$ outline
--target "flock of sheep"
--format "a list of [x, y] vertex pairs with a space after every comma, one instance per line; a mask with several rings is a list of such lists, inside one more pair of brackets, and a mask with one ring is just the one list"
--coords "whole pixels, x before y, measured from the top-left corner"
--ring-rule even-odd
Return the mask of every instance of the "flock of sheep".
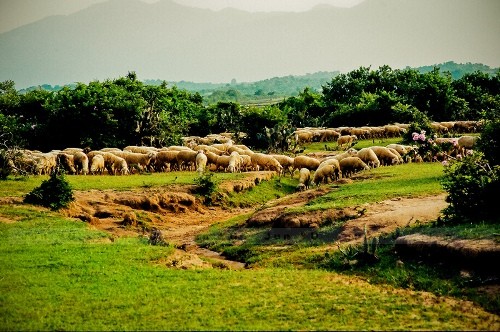
[[[339, 148], [347, 151], [320, 158], [306, 155], [290, 156], [282, 154], [268, 154], [256, 152], [244, 145], [233, 143], [231, 133], [226, 133], [201, 137], [184, 137], [184, 145], [159, 148], [144, 146], [128, 146], [123, 149], [113, 148], [106, 148], [98, 150], [71, 148], [46, 152], [24, 150], [10, 163], [13, 169], [35, 174], [49, 174], [57, 168], [61, 168], [68, 174], [101, 174], [124, 175], [139, 172], [162, 172], [187, 170], [202, 172], [206, 170], [228, 172], [237, 172], [266, 170], [273, 171], [280, 175], [299, 173], [299, 189], [308, 188], [311, 183], [318, 185], [350, 176], [357, 172], [371, 168], [399, 164], [405, 162], [420, 162], [425, 159], [418, 154], [416, 145], [390, 144], [386, 146], [374, 146], [357, 150], [351, 147], [354, 141], [361, 138], [365, 139], [401, 136], [407, 129], [406, 124], [377, 127], [368, 127], [354, 128], [350, 127], [332, 128], [302, 128], [295, 131], [295, 139], [300, 144], [316, 141], [327, 142], [336, 141]], [[451, 143], [456, 155], [472, 148], [477, 136], [459, 136], [461, 137], [436, 139], [436, 144]], [[480, 126], [478, 122], [465, 121], [455, 128], [456, 123], [432, 123], [441, 132], [476, 132]]]

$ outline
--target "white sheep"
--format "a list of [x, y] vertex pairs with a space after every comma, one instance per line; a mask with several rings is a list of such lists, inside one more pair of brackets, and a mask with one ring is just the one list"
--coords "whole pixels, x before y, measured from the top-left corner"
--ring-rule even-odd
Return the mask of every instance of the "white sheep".
[[399, 159], [397, 155], [396, 155], [387, 148], [386, 147], [378, 146], [373, 146], [369, 148], [374, 151], [377, 156], [379, 160], [381, 165], [385, 166], [386, 165], [395, 165], [399, 163]]
[[254, 153], [251, 157], [252, 165], [255, 170], [259, 170], [261, 169], [274, 171], [278, 173], [280, 176], [283, 168], [279, 162], [273, 157], [272, 156], [261, 153]]
[[234, 173], [240, 171], [241, 159], [241, 157], [237, 151], [233, 151], [230, 155], [230, 158], [228, 166], [228, 171], [232, 173]]
[[207, 157], [203, 151], [204, 150], [200, 150], [197, 154], [195, 159], [196, 169], [197, 172], [202, 173], [205, 169], [207, 165]]
[[76, 174], [80, 174], [87, 175], [89, 171], [89, 161], [88, 157], [85, 153], [81, 151], [77, 151], [73, 156], [73, 160], [76, 172]]
[[104, 157], [102, 155], [98, 154], [95, 154], [91, 160], [90, 167], [90, 173], [94, 175], [97, 174], [103, 174], [105, 167]]
[[299, 172], [299, 183], [296, 189], [301, 191], [307, 189], [308, 189], [311, 181], [311, 177], [310, 170], [306, 168], [302, 168]]
[[380, 162], [377, 156], [373, 150], [369, 148], [363, 148], [358, 151], [357, 152], [356, 156], [358, 157], [369, 166], [373, 168], [376, 168], [380, 166]]

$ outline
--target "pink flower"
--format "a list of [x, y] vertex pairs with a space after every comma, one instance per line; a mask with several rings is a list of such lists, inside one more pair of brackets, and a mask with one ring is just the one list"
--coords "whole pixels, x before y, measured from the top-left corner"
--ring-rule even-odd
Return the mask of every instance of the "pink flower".
[[448, 160], [443, 160], [442, 163], [443, 166], [448, 166], [449, 162], [448, 164]]
[[417, 141], [419, 137], [419, 134], [415, 132], [413, 132], [412, 135], [412, 139], [415, 141]]
[[425, 141], [425, 132], [421, 133], [419, 136], [418, 134], [418, 139], [422, 141]]

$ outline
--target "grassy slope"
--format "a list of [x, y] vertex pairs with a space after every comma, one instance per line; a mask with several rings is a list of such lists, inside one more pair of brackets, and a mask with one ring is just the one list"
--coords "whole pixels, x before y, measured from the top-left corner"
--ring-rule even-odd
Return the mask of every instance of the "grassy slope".
[[145, 239], [138, 238], [109, 241], [106, 234], [88, 229], [85, 224], [63, 219], [54, 214], [29, 208], [1, 206], [1, 216], [18, 219], [15, 223], [0, 223], [0, 276], [0, 329], [5, 330], [215, 330], [246, 330], [320, 329], [324, 330], [409, 329], [443, 330], [494, 329], [499, 327], [498, 318], [471, 306], [437, 299], [429, 294], [399, 291], [387, 286], [378, 286], [325, 271], [268, 269], [239, 271], [210, 270], [188, 271], [167, 269], [157, 262], [170, 253], [173, 248], [148, 245]]
[[[279, 254], [267, 252], [253, 257], [268, 268], [236, 272], [219, 270], [187, 271], [169, 270], [159, 263], [172, 252], [172, 248], [149, 246], [146, 239], [121, 239], [111, 242], [106, 234], [89, 229], [86, 224], [65, 220], [54, 214], [23, 206], [0, 205], [0, 220], [16, 220], [15, 224], [0, 222], [0, 330], [52, 330], [56, 329], [93, 330], [245, 329], [261, 330], [304, 329], [352, 330], [363, 329], [430, 329], [434, 330], [499, 329], [499, 319], [462, 303], [435, 298], [428, 294], [393, 289], [386, 281], [395, 274], [382, 275], [386, 270], [380, 272], [366, 271], [360, 274], [382, 284], [371, 285], [352, 276], [342, 276], [335, 272], [334, 260], [314, 252], [314, 245], [300, 243]], [[369, 171], [377, 180], [358, 180], [310, 203], [305, 209], [330, 208], [341, 202], [346, 205], [379, 200], [390, 195], [420, 195], [443, 192], [436, 180], [440, 177], [440, 164], [427, 164], [419, 171], [406, 165]], [[193, 184], [195, 173], [172, 173], [113, 177], [67, 176], [71, 184], [77, 190], [102, 189], [127, 189], [172, 184]], [[298, 180], [286, 178], [265, 183], [243, 194], [229, 195], [227, 204], [241, 206], [257, 205], [292, 192]], [[223, 248], [233, 244], [230, 230], [239, 228], [247, 217], [241, 216], [232, 221], [212, 227], [207, 239]], [[31, 177], [22, 181], [11, 180], [0, 183], [0, 196], [22, 196], [40, 184], [46, 177]], [[416, 276], [402, 269], [399, 280], [391, 284], [397, 287]], [[397, 179], [406, 174], [414, 177], [410, 186], [404, 186], [404, 179]], [[216, 179], [234, 178], [240, 175], [217, 174]], [[331, 232], [339, 225], [331, 224], [322, 231]], [[454, 294], [446, 289], [436, 294]], [[310, 268], [297, 270], [295, 264]], [[387, 181], [385, 185], [376, 185], [381, 180]], [[423, 286], [414, 289], [429, 289]]]

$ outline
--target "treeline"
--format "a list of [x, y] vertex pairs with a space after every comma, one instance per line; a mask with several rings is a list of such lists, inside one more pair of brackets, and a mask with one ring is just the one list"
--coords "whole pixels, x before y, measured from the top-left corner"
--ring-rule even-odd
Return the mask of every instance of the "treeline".
[[449, 73], [442, 74], [437, 66], [431, 72], [421, 73], [414, 69], [394, 70], [385, 65], [376, 70], [364, 67], [332, 78], [319, 93], [307, 87], [296, 96], [283, 99], [280, 103], [262, 107], [244, 106], [235, 102], [218, 102], [206, 106], [201, 95], [170, 86], [165, 82], [159, 85], [148, 85], [138, 80], [134, 72], [114, 80], [94, 81], [87, 84], [80, 83], [73, 87], [65, 87], [58, 91], [48, 91], [41, 89], [20, 93], [15, 88], [14, 81], [0, 82], [0, 136], [21, 147], [44, 151], [69, 147], [88, 147], [95, 149], [133, 145], [163, 146], [181, 144], [183, 136], [204, 136], [208, 134], [226, 132], [243, 133], [241, 142], [257, 149], [286, 150], [290, 143], [292, 132], [299, 127], [377, 126], [395, 122], [406, 123], [425, 120], [437, 121], [495, 119], [500, 118], [500, 70], [494, 76], [477, 71], [454, 81]]

